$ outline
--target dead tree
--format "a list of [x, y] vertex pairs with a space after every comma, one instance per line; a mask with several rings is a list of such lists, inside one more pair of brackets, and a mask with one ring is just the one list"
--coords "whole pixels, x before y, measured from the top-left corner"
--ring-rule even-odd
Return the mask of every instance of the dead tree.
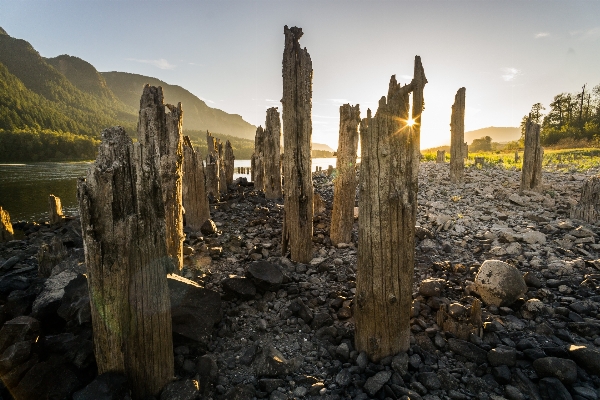
[[[367, 110], [367, 118], [361, 122], [361, 149], [358, 258], [355, 306], [355, 342], [357, 351], [365, 351], [371, 360], [376, 360], [408, 350], [410, 343], [410, 319], [415, 245], [414, 241], [417, 205], [420, 129], [423, 106], [423, 88], [427, 82], [419, 55], [415, 59], [414, 77], [410, 84], [401, 87], [392, 75], [387, 96], [380, 99], [376, 115], [371, 118], [371, 111]], [[413, 126], [408, 125], [410, 91], [413, 97], [412, 114]]]
[[184, 136], [183, 150], [184, 154], [183, 165], [183, 174], [182, 197], [183, 205], [185, 212], [185, 218], [186, 226], [195, 231], [199, 231], [203, 223], [210, 218], [209, 203], [207, 198], [205, 173], [201, 155], [195, 151], [188, 136]]
[[358, 130], [358, 126], [360, 122], [360, 114], [359, 105], [352, 107], [349, 103], [340, 107], [340, 117], [339, 138], [336, 163], [337, 175], [334, 181], [334, 190], [333, 209], [331, 217], [330, 239], [334, 245], [341, 243], [351, 243], [352, 229], [354, 221], [353, 214], [355, 202], [357, 181], [356, 176], [356, 164], [358, 140], [359, 136]]
[[183, 151], [182, 146], [183, 139], [182, 130], [182, 113], [181, 102], [176, 106], [163, 103], [163, 95], [162, 88], [146, 85], [141, 98], [138, 127], [139, 140], [145, 145], [154, 142], [151, 146], [158, 152], [159, 160], [161, 187], [165, 209], [167, 252], [173, 261], [174, 268], [179, 272], [183, 267], [183, 239], [182, 176]]
[[445, 150], [438, 150], [436, 156], [436, 163], [444, 163], [445, 161]]
[[[167, 271], [172, 265], [167, 253], [165, 211], [161, 190], [159, 144], [143, 137], [147, 127], [139, 126], [138, 143], [134, 144], [121, 127], [108, 128], [102, 132], [102, 140], [96, 161], [87, 174], [87, 178], [78, 182], [78, 196], [84, 245], [94, 338], [95, 356], [99, 374], [107, 372], [120, 372], [126, 374], [135, 400], [158, 395], [163, 386], [173, 379], [174, 367], [169, 290], [167, 284]], [[142, 123], [154, 121], [147, 118], [140, 118]]]
[[225, 145], [223, 162], [224, 166], [225, 174], [225, 181], [227, 186], [231, 185], [233, 184], [234, 166], [235, 158], [232, 146], [229, 140], [227, 140]]
[[464, 178], [464, 128], [465, 106], [465, 98], [466, 90], [463, 86], [457, 92], [455, 96], [455, 101], [452, 107], [451, 124], [450, 122], [451, 132], [450, 169], [450, 180], [454, 183], [462, 182]]
[[0, 242], [4, 242], [8, 241], [13, 240], [14, 234], [10, 217], [9, 213], [0, 206]]
[[600, 175], [589, 177], [583, 184], [579, 203], [572, 208], [570, 218], [578, 219], [593, 224], [600, 220]]
[[267, 110], [266, 121], [264, 133], [263, 149], [264, 183], [265, 198], [270, 199], [282, 198], [281, 171], [280, 153], [281, 131], [280, 115], [276, 107], [272, 107]]
[[540, 190], [542, 186], [542, 167], [543, 149], [540, 143], [540, 125], [533, 122], [530, 117], [526, 123], [525, 139], [524, 148], [523, 161], [520, 190]]
[[311, 148], [312, 126], [311, 110], [312, 106], [312, 63], [309, 53], [299, 45], [299, 40], [303, 34], [302, 29], [295, 27], [289, 28], [285, 25], [284, 29], [285, 41], [282, 72], [283, 80], [283, 92], [282, 103], [284, 146], [284, 210], [282, 251], [285, 255], [289, 249], [293, 261], [307, 263], [312, 259], [313, 203], [313, 192], [311, 168]]
[[50, 224], [56, 224], [60, 222], [64, 219], [64, 215], [63, 215], [61, 202], [60, 198], [50, 194], [48, 199], [49, 211], [49, 220]]
[[251, 163], [251, 177], [254, 184], [254, 188], [261, 191], [264, 190], [264, 165], [263, 158], [264, 150], [265, 132], [261, 125], [256, 129], [255, 139], [255, 143], [254, 152], [252, 156]]

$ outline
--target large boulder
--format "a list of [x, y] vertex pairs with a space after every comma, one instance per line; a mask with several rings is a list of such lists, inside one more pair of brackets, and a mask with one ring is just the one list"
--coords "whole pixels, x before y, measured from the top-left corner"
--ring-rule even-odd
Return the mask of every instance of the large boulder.
[[73, 400], [118, 400], [125, 399], [129, 392], [129, 388], [127, 382], [127, 378], [121, 374], [113, 372], [109, 372], [100, 375], [84, 388], [74, 393]]
[[475, 285], [476, 291], [487, 305], [502, 306], [510, 305], [527, 292], [527, 286], [519, 270], [512, 266], [500, 260], [486, 260], [481, 266], [475, 278]]
[[571, 358], [575, 360], [577, 364], [585, 369], [589, 373], [600, 376], [600, 350], [599, 350], [593, 346], [581, 344], [573, 344], [569, 346], [568, 351]]
[[172, 274], [168, 276], [168, 285], [170, 292], [172, 327], [173, 332], [202, 343], [208, 343], [212, 333], [214, 325], [221, 321], [221, 298], [219, 293], [201, 287], [192, 281], [177, 275]]
[[283, 274], [277, 266], [271, 263], [264, 261], [258, 261], [250, 264], [245, 275], [251, 279], [258, 289], [262, 291], [277, 291], [283, 282]]
[[83, 274], [79, 274], [76, 278], [70, 281], [64, 289], [64, 295], [61, 301], [61, 304], [57, 310], [57, 314], [66, 321], [74, 321], [76, 324], [81, 325], [87, 322], [91, 322], [91, 312], [88, 286], [86, 276]]
[[0, 354], [4, 352], [8, 347], [17, 342], [31, 339], [35, 339], [38, 335], [40, 328], [40, 324], [38, 320], [28, 316], [20, 316], [6, 322], [0, 330]]
[[46, 280], [43, 291], [38, 296], [35, 300], [32, 307], [32, 315], [44, 322], [57, 317], [56, 313], [62, 301], [65, 291], [67, 285], [79, 275], [75, 272], [70, 270], [66, 270], [52, 276]]

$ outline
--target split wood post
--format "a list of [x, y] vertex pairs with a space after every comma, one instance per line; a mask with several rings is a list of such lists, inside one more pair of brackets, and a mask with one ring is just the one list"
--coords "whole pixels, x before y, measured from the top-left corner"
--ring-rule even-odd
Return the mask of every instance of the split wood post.
[[514, 159], [515, 163], [519, 161], [520, 159], [519, 153], [517, 149], [515, 152], [515, 154]]
[[286, 24], [284, 28], [285, 42], [282, 67], [283, 85], [282, 110], [283, 118], [284, 152], [284, 210], [282, 251], [284, 255], [290, 250], [292, 260], [296, 262], [308, 263], [312, 258], [313, 207], [313, 191], [311, 167], [312, 107], [312, 78], [313, 72], [311, 59], [307, 50], [300, 47], [299, 40], [303, 34], [302, 29], [297, 27], [288, 28]]
[[227, 193], [228, 189], [225, 166], [224, 155], [224, 148], [223, 144], [220, 139], [217, 139], [218, 159], [219, 181], [219, 187], [220, 193], [225, 194]]
[[525, 138], [525, 144], [523, 158], [523, 162], [520, 188], [521, 192], [525, 190], [540, 190], [542, 187], [542, 166], [543, 150], [540, 141], [540, 125], [528, 119], [526, 123]]
[[450, 180], [454, 183], [462, 182], [464, 178], [464, 153], [467, 153], [464, 148], [465, 147], [464, 138], [465, 99], [466, 90], [463, 86], [457, 92], [455, 96], [455, 101], [452, 107], [451, 121], [450, 125], [451, 129], [450, 169]]
[[9, 213], [0, 206], [0, 242], [6, 242], [14, 239], [14, 232], [12, 226]]
[[138, 129], [138, 139], [143, 145], [152, 147], [156, 150], [159, 157], [159, 175], [165, 213], [167, 249], [169, 255], [172, 259], [175, 270], [180, 271], [183, 267], [183, 239], [182, 176], [183, 150], [182, 145], [183, 140], [182, 129], [182, 121], [183, 113], [180, 102], [177, 106], [163, 103], [163, 88], [145, 85], [140, 102]]
[[267, 110], [266, 120], [263, 145], [264, 186], [265, 196], [266, 199], [277, 199], [282, 197], [281, 172], [280, 150], [281, 136], [281, 130], [280, 115], [276, 107], [272, 107]]
[[200, 154], [196, 152], [192, 145], [190, 138], [184, 135], [183, 150], [184, 155], [183, 164], [183, 175], [182, 198], [185, 215], [186, 226], [195, 231], [199, 231], [205, 221], [210, 218], [209, 203], [207, 198], [205, 173], [202, 159]]
[[479, 165], [483, 166], [485, 162], [485, 161], [484, 157], [475, 157], [474, 160], [474, 162], [476, 166]]
[[438, 150], [436, 156], [436, 163], [444, 163], [445, 161], [445, 150]]
[[162, 388], [173, 379], [174, 369], [170, 303], [167, 274], [172, 262], [167, 253], [165, 211], [161, 190], [159, 150], [155, 141], [144, 141], [138, 133], [138, 143], [133, 144], [122, 127], [104, 129], [96, 161], [87, 173], [87, 178], [79, 180], [77, 193], [80, 210], [94, 338], [95, 356], [99, 374], [110, 372], [124, 372], [132, 389], [133, 399], [143, 399], [149, 396], [158, 396]]
[[579, 203], [572, 208], [570, 216], [572, 218], [584, 221], [593, 224], [600, 220], [600, 175], [589, 177], [583, 184]]
[[[423, 110], [423, 87], [427, 82], [419, 55], [415, 59], [414, 77], [410, 85], [400, 86], [393, 75], [390, 81], [388, 97], [381, 97], [376, 115], [371, 118], [371, 111], [367, 110], [367, 118], [361, 122], [361, 150], [359, 218], [357, 282], [355, 304], [355, 346], [358, 351], [365, 351], [370, 359], [376, 362], [382, 358], [409, 350], [410, 340], [410, 320], [415, 249], [414, 243], [417, 203], [421, 114]], [[412, 118], [415, 123], [410, 127], [406, 122], [409, 118], [409, 94], [412, 90], [413, 95]]]
[[468, 146], [467, 142], [464, 142], [463, 145], [462, 156], [463, 154], [463, 159], [468, 159], [469, 152], [468, 150]]
[[49, 211], [49, 220], [50, 224], [56, 224], [60, 222], [64, 219], [64, 214], [63, 216], [61, 201], [59, 197], [50, 194], [48, 199]]
[[233, 183], [234, 168], [235, 158], [232, 146], [229, 140], [227, 140], [225, 146], [224, 155], [224, 159], [225, 179], [227, 186], [232, 185]]
[[251, 178], [254, 183], [254, 188], [257, 190], [264, 191], [264, 178], [265, 174], [264, 169], [264, 157], [263, 159], [264, 150], [265, 132], [261, 125], [256, 129], [255, 139], [255, 143], [254, 152], [252, 156], [251, 163], [251, 172], [252, 176]]
[[355, 202], [357, 181], [356, 176], [356, 164], [358, 141], [359, 135], [358, 130], [358, 126], [360, 122], [360, 112], [359, 105], [352, 106], [349, 104], [343, 104], [340, 108], [339, 142], [336, 163], [337, 175], [334, 181], [334, 189], [333, 208], [331, 218], [330, 238], [333, 244], [344, 243], [351, 243], [352, 229], [354, 221], [353, 214]]
[[206, 176], [206, 182], [207, 196], [210, 195], [218, 201], [220, 196], [219, 185], [220, 182], [219, 177], [218, 152], [217, 140], [207, 130], [207, 147], [208, 147], [205, 172]]

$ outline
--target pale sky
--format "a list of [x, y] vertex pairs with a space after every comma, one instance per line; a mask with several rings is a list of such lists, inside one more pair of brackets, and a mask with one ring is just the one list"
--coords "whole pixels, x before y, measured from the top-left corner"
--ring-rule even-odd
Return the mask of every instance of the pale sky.
[[584, 83], [591, 87], [600, 84], [600, 1], [485, 0], [357, 1], [228, 0], [216, 1], [126, 1], [0, 0], [0, 24], [11, 36], [28, 40], [45, 58], [66, 54], [83, 58], [101, 71], [122, 71], [151, 76], [184, 87], [214, 107], [239, 115], [254, 125], [264, 124], [266, 108], [281, 105], [282, 87], [281, 66], [284, 40], [283, 25], [302, 27], [304, 34], [299, 43], [308, 49], [313, 63], [313, 141], [337, 147], [340, 104], [360, 104], [361, 116], [365, 118], [367, 107], [375, 111], [379, 97], [386, 95], [390, 75], [395, 74], [400, 82], [408, 83], [412, 77], [414, 55], [421, 55], [428, 82], [424, 95], [426, 108], [422, 117], [421, 148], [448, 144], [450, 113], [456, 90], [466, 86], [466, 131], [493, 126], [516, 126], [534, 103], [541, 102], [547, 107], [554, 95], [563, 92], [577, 92]]

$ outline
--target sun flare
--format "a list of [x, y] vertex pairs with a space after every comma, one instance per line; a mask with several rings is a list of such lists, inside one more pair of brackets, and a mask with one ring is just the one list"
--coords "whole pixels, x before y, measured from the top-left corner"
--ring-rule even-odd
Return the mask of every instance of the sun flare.
[[415, 123], [415, 121], [411, 118], [410, 117], [407, 121], [407, 125], [409, 126], [413, 126]]

